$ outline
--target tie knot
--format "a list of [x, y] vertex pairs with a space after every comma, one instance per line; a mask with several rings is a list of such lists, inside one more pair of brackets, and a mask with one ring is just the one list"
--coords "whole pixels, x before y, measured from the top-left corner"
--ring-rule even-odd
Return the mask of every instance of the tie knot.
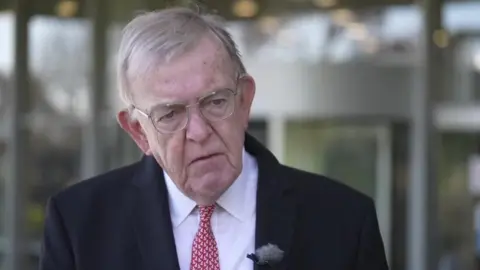
[[199, 206], [200, 215], [201, 223], [209, 223], [212, 215], [215, 209], [215, 203], [214, 205], [204, 206]]

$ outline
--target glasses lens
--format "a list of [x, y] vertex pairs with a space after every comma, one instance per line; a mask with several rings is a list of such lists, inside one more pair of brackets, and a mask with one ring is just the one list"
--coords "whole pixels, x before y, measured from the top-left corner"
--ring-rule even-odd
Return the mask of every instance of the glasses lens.
[[187, 121], [187, 110], [185, 105], [177, 104], [172, 105], [164, 105], [156, 107], [151, 111], [151, 117], [154, 125], [159, 131], [164, 132], [173, 132], [182, 129], [185, 125]]
[[206, 97], [200, 101], [200, 108], [202, 113], [204, 117], [211, 121], [215, 121], [222, 120], [228, 117], [233, 114], [234, 109], [235, 105], [235, 95], [233, 91], [228, 89], [217, 91], [211, 95]]

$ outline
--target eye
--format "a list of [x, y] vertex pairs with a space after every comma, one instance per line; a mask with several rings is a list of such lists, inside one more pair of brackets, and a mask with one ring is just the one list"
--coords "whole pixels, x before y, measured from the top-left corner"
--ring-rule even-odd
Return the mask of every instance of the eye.
[[212, 99], [210, 102], [211, 104], [216, 106], [223, 105], [226, 101], [226, 99], [222, 98], [218, 98], [216, 99]]
[[157, 121], [159, 122], [166, 121], [170, 120], [174, 118], [176, 114], [175, 111], [170, 111], [170, 112], [164, 115], [159, 118], [158, 119]]

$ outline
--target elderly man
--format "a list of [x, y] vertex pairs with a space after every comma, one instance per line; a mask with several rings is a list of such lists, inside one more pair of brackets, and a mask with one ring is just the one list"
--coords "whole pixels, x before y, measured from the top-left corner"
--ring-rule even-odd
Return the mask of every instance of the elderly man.
[[284, 166], [262, 145], [246, 133], [255, 87], [254, 79], [247, 73], [231, 36], [213, 16], [198, 14], [185, 8], [172, 8], [138, 16], [125, 27], [120, 47], [118, 72], [121, 97], [128, 107], [118, 113], [118, 122], [143, 152], [144, 156], [139, 162], [78, 183], [53, 196], [49, 202], [40, 265], [41, 270], [171, 270], [176, 269], [207, 270], [254, 269], [273, 268], [277, 269], [388, 270], [374, 205], [371, 199], [333, 180]]

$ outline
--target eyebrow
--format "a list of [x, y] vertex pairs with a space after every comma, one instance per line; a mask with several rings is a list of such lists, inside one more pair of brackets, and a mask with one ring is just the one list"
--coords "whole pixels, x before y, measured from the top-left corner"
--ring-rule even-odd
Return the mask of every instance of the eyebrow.
[[[162, 102], [157, 104], [150, 107], [149, 112], [158, 107], [168, 107], [178, 105], [182, 105], [187, 106], [191, 103], [184, 101], [169, 101], [165, 102]], [[230, 87], [218, 87], [217, 89], [210, 91], [200, 96], [197, 96], [196, 98], [196, 102], [200, 101], [205, 98], [210, 96], [215, 93], [219, 91], [228, 90], [234, 90]]]

